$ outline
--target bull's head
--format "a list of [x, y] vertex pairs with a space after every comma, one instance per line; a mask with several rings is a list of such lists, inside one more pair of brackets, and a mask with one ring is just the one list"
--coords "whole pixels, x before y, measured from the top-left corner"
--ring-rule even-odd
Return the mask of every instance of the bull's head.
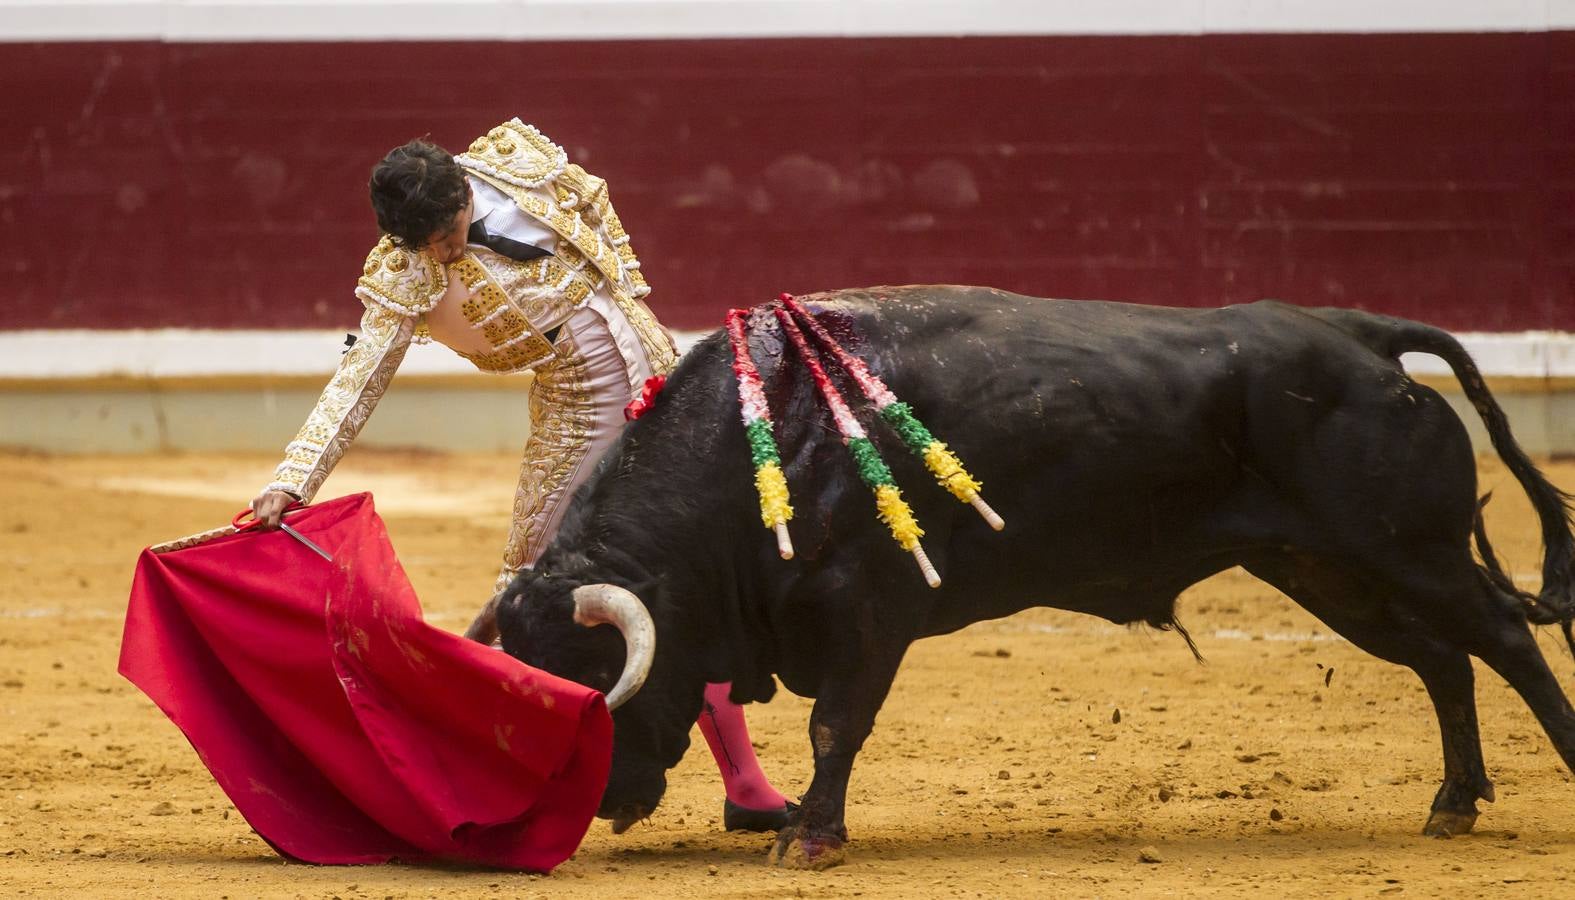
[[674, 690], [672, 679], [639, 695], [655, 662], [656, 628], [646, 607], [632, 591], [610, 584], [584, 584], [573, 578], [526, 571], [508, 588], [497, 607], [498, 622], [505, 651], [530, 665], [606, 693], [608, 708], [616, 712], [611, 775], [597, 815], [611, 819], [616, 833], [653, 812], [666, 790], [665, 771], [679, 761], [688, 745], [688, 732], [698, 711], [698, 684], [693, 709]]

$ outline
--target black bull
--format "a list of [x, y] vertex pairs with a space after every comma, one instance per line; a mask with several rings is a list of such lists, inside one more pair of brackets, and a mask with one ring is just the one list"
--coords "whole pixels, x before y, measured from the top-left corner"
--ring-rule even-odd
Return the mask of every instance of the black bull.
[[[835, 292], [802, 298], [819, 319], [866, 361], [966, 463], [1008, 525], [998, 534], [941, 489], [890, 433], [870, 428], [927, 534], [923, 542], [945, 583], [932, 590], [885, 530], [804, 368], [769, 317], [756, 314], [752, 348], [766, 382], [796, 514], [790, 526], [799, 557], [785, 562], [761, 523], [726, 337], [714, 334], [689, 353], [647, 415], [633, 423], [578, 494], [538, 568], [515, 581], [497, 608], [505, 649], [522, 660], [605, 691], [619, 674], [625, 651], [614, 629], [572, 624], [570, 590], [588, 583], [616, 584], [637, 594], [656, 623], [656, 653], [647, 683], [616, 715], [614, 765], [600, 813], [626, 824], [653, 811], [665, 791], [665, 772], [684, 755], [706, 682], [733, 682], [735, 700], [769, 700], [775, 682], [815, 700], [809, 728], [815, 771], [796, 822], [780, 834], [774, 855], [801, 866], [833, 862], [845, 837], [844, 806], [850, 771], [910, 643], [1041, 604], [1159, 628], [1175, 628], [1174, 599], [1191, 584], [1235, 565], [1270, 583], [1363, 650], [1416, 671], [1434, 703], [1443, 737], [1444, 773], [1425, 831], [1443, 835], [1471, 828], [1478, 798], [1493, 800], [1480, 748], [1470, 655], [1480, 657], [1524, 697], [1567, 765], [1575, 766], [1575, 716], [1527, 627], [1568, 621], [1575, 606], [1569, 502], [1523, 455], [1469, 357], [1448, 334], [1425, 325], [1355, 312], [1264, 303], [1208, 310], [1040, 300], [979, 288], [924, 286]], [[1408, 350], [1435, 353], [1450, 364], [1541, 518], [1546, 557], [1541, 597], [1518, 593], [1476, 528], [1485, 566], [1474, 559], [1470, 541], [1479, 518], [1473, 452], [1462, 423], [1435, 391], [1409, 380], [1396, 359]]]

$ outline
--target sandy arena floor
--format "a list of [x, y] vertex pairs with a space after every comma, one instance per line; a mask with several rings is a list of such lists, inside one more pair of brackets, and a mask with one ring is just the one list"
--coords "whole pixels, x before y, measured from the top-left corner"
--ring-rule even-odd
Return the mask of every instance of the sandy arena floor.
[[[1179, 638], [1052, 611], [1034, 611], [916, 646], [855, 770], [850, 797], [850, 864], [821, 874], [779, 871], [763, 865], [769, 838], [720, 830], [721, 785], [702, 748], [676, 769], [664, 808], [621, 838], [596, 822], [577, 856], [549, 877], [442, 868], [309, 866], [281, 861], [239, 818], [177, 730], [114, 670], [132, 566], [142, 546], [224, 523], [265, 479], [274, 460], [257, 456], [90, 459], [0, 455], [0, 893], [7, 896], [316, 897], [539, 896], [866, 897], [1198, 895], [1241, 896], [1575, 896], [1575, 786], [1527, 709], [1496, 675], [1478, 666], [1484, 750], [1498, 794], [1469, 838], [1425, 839], [1419, 833], [1442, 770], [1433, 712], [1416, 677], [1355, 650], [1270, 588], [1237, 571], [1190, 590], [1180, 608], [1209, 663], [1196, 665]], [[458, 631], [467, 622], [492, 581], [516, 465], [513, 457], [447, 457], [353, 452], [322, 495], [372, 489], [432, 621]], [[801, 791], [808, 781], [807, 703], [786, 695], [750, 714], [766, 769], [785, 790]], [[1539, 556], [1535, 523], [1518, 487], [1499, 465], [1483, 464], [1483, 487], [1497, 487], [1489, 529], [1512, 570], [1534, 582]], [[1575, 664], [1549, 629], [1540, 642], [1569, 691], [1575, 692]], [[1554, 482], [1575, 490], [1575, 462], [1548, 466]]]

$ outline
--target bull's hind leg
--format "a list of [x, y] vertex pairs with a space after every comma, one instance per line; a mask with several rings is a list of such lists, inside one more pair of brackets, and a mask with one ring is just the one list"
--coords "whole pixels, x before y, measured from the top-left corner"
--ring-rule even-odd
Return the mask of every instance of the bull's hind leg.
[[1398, 602], [1391, 605], [1391, 616], [1413, 618], [1438, 639], [1478, 657], [1508, 682], [1529, 706], [1567, 767], [1575, 772], [1575, 712], [1549, 668], [1529, 627], [1521, 601], [1493, 586], [1468, 557], [1449, 562], [1410, 567], [1408, 587], [1394, 592]]
[[1480, 587], [1480, 595], [1485, 599], [1474, 608], [1480, 614], [1463, 623], [1461, 639], [1473, 655], [1477, 656], [1508, 682], [1529, 706], [1568, 768], [1575, 772], [1575, 712], [1548, 665], [1539, 648], [1517, 600], [1484, 583]]
[[1512, 686], [1529, 706], [1568, 768], [1575, 772], [1575, 713], [1548, 666], [1530, 630], [1519, 600], [1493, 587], [1473, 569], [1455, 580], [1456, 588], [1446, 593], [1435, 593], [1425, 589], [1406, 595], [1418, 601], [1407, 606], [1405, 611], [1427, 621], [1433, 633], [1483, 660]]
[[1281, 590], [1338, 633], [1369, 654], [1412, 669], [1422, 681], [1433, 704], [1439, 722], [1444, 761], [1444, 776], [1423, 831], [1427, 835], [1446, 836], [1468, 833], [1477, 819], [1476, 799], [1494, 800], [1494, 789], [1485, 772], [1475, 703], [1473, 670], [1466, 651], [1392, 604], [1387, 591], [1332, 567], [1302, 561], [1276, 560], [1246, 566], [1250, 572]]

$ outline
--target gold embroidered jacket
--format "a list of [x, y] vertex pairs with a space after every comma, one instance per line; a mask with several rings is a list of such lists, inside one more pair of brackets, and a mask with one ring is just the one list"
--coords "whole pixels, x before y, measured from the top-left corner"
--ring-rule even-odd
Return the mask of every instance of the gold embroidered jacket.
[[450, 279], [458, 279], [464, 288], [461, 310], [465, 319], [487, 339], [485, 352], [456, 351], [483, 371], [505, 373], [554, 365], [558, 352], [546, 336], [598, 291], [609, 297], [628, 320], [657, 372], [669, 371], [677, 360], [670, 338], [641, 300], [649, 292], [627, 234], [609, 199], [605, 181], [568, 162], [564, 151], [531, 126], [513, 118], [477, 139], [456, 161], [471, 175], [502, 191], [527, 215], [551, 229], [557, 239], [550, 255], [522, 263], [474, 246], [459, 261], [444, 268], [420, 252], [397, 246], [386, 235], [369, 254], [355, 292], [364, 304], [360, 338], [346, 354], [296, 438], [291, 441], [268, 489], [287, 491], [309, 502], [370, 416], [412, 341], [426, 337], [426, 317], [450, 291]]

